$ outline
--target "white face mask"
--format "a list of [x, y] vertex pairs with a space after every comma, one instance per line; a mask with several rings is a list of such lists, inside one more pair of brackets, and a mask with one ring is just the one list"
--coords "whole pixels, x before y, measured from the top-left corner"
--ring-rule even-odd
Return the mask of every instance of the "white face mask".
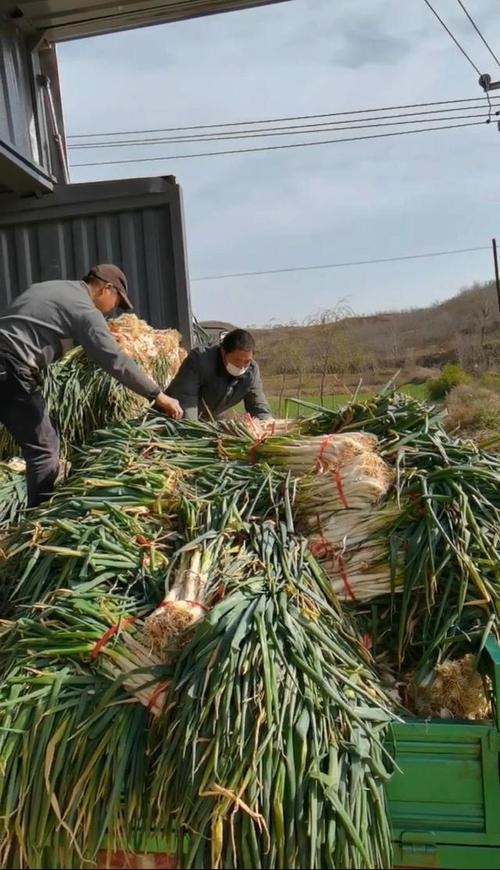
[[235, 366], [229, 362], [225, 362], [225, 367], [227, 371], [231, 376], [236, 377], [240, 377], [244, 375], [248, 369], [249, 365], [241, 368]]

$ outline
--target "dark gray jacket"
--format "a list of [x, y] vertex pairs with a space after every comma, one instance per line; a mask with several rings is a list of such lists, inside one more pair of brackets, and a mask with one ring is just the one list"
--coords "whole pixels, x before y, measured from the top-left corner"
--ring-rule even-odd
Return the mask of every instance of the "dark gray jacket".
[[160, 392], [160, 388], [135, 361], [123, 353], [108, 329], [103, 315], [94, 305], [87, 286], [83, 281], [55, 280], [32, 285], [24, 292], [14, 299], [10, 306], [0, 314], [0, 356], [5, 355], [13, 367], [23, 370], [36, 381], [39, 373], [76, 345], [81, 345], [90, 359], [129, 389], [151, 400]]
[[177, 399], [183, 409], [185, 418], [191, 420], [220, 416], [224, 411], [243, 401], [245, 409], [253, 417], [265, 419], [272, 415], [264, 393], [259, 368], [256, 361], [252, 360], [248, 369], [242, 377], [234, 377], [228, 374], [223, 364], [220, 345], [203, 348], [194, 348], [184, 360], [176, 376], [165, 390], [168, 395]]

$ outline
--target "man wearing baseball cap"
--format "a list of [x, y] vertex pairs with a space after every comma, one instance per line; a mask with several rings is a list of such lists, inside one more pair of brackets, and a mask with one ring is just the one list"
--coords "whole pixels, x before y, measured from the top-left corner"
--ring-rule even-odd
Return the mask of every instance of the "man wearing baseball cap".
[[51, 495], [59, 468], [59, 440], [48, 416], [40, 388], [42, 371], [74, 346], [80, 345], [92, 361], [126, 387], [149, 400], [158, 410], [175, 419], [180, 419], [183, 413], [178, 401], [164, 394], [156, 382], [132, 359], [122, 351], [108, 329], [104, 316], [116, 308], [132, 310], [126, 276], [117, 265], [101, 264], [91, 268], [82, 281], [56, 280], [33, 284], [0, 313], [0, 420], [19, 445], [26, 463], [28, 506], [35, 506]]

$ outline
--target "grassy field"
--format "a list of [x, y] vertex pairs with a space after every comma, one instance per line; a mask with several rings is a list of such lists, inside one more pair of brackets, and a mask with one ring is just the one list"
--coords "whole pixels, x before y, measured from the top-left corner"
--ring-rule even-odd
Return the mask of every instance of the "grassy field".
[[[500, 377], [495, 375], [496, 380], [492, 382], [494, 389], [489, 389], [480, 381], [460, 385], [454, 388], [443, 402], [431, 402], [430, 404], [446, 410], [445, 427], [460, 437], [470, 438], [486, 449], [496, 451], [500, 450]], [[333, 410], [340, 409], [351, 401], [354, 394], [337, 387], [329, 390], [322, 407], [319, 395], [312, 389], [303, 391], [300, 402], [289, 385], [283, 395], [276, 394], [276, 389], [264, 381], [264, 386], [273, 415], [277, 419], [307, 416], [324, 407]], [[426, 385], [408, 383], [397, 387], [399, 391], [407, 394], [420, 401], [428, 400]], [[358, 393], [357, 399], [363, 401], [376, 394], [381, 388], [373, 387]], [[243, 402], [229, 412], [238, 415], [244, 413]]]
[[[290, 417], [314, 413], [315, 408], [323, 407], [333, 410], [340, 408], [351, 400], [352, 394], [339, 392], [325, 397], [323, 404], [319, 395], [304, 395], [301, 400], [296, 400], [296, 397], [288, 396], [281, 397], [267, 394], [268, 400], [274, 416], [278, 418], [283, 417]], [[425, 384], [407, 384], [399, 387], [400, 391], [420, 400], [427, 399]], [[360, 402], [367, 399], [375, 393], [360, 391], [357, 397]]]

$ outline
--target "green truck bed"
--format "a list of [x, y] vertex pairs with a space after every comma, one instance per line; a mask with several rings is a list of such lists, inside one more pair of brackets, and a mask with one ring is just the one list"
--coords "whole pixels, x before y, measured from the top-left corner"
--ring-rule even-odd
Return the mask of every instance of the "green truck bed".
[[[395, 773], [387, 787], [395, 847], [394, 864], [398, 867], [487, 868], [500, 868], [500, 776], [499, 761], [500, 739], [500, 716], [497, 704], [495, 721], [482, 723], [437, 720], [405, 722], [394, 727], [395, 759], [400, 771]], [[488, 657], [495, 699], [500, 699], [500, 648], [495, 640], [489, 639], [484, 654]]]
[[[497, 702], [494, 720], [480, 723], [465, 721], [415, 720], [397, 724], [393, 727], [394, 753], [398, 769], [387, 786], [394, 844], [394, 867], [434, 867], [458, 870], [498, 870], [500, 864], [500, 710]], [[114, 855], [114, 867], [173, 867], [166, 844], [153, 837], [136, 844], [142, 855]], [[489, 639], [484, 652], [491, 675], [495, 699], [500, 699], [500, 647], [494, 639]]]

